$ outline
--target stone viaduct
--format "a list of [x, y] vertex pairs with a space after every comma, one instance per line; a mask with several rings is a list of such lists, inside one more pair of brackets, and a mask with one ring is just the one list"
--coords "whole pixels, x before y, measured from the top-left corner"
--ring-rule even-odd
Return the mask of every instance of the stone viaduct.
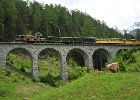
[[32, 44], [8, 43], [0, 43], [0, 66], [6, 66], [6, 61], [7, 57], [10, 52], [15, 50], [17, 49], [21, 49], [25, 51], [30, 55], [32, 63], [32, 77], [37, 80], [39, 79], [38, 72], [38, 60], [40, 53], [44, 50], [52, 50], [56, 52], [59, 56], [60, 62], [60, 76], [62, 80], [66, 81], [68, 80], [68, 76], [67, 63], [66, 58], [69, 53], [75, 51], [79, 53], [83, 56], [85, 65], [87, 67], [90, 69], [94, 69], [94, 65], [93, 63], [96, 58], [94, 58], [94, 54], [95, 56], [97, 52], [97, 56], [100, 55], [101, 55], [100, 58], [104, 57], [102, 56], [103, 54], [106, 58], [108, 62], [109, 61], [117, 54], [117, 52], [123, 49], [130, 49], [135, 47], [136, 46], [128, 45], [87, 45], [58, 45], [40, 44]]

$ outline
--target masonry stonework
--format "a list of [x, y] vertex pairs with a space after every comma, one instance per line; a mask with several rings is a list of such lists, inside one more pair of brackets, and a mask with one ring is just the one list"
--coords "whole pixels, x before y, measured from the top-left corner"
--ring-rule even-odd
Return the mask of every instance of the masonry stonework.
[[122, 45], [99, 45], [87, 46], [69, 45], [55, 45], [37, 44], [27, 44], [5, 43], [0, 43], [0, 66], [6, 67], [6, 61], [8, 54], [12, 51], [16, 49], [22, 49], [28, 52], [31, 58], [32, 62], [32, 76], [35, 80], [39, 80], [38, 71], [38, 57], [41, 51], [49, 49], [56, 51], [56, 53], [58, 53], [60, 61], [60, 76], [62, 80], [67, 81], [68, 79], [68, 71], [66, 58], [69, 52], [70, 53], [71, 51], [75, 51], [79, 53], [83, 56], [85, 62], [85, 66], [89, 68], [90, 69], [94, 69], [93, 64], [93, 56], [94, 52], [98, 50], [102, 50], [103, 53], [104, 51], [107, 57], [109, 61], [110, 60], [116, 55], [119, 50], [124, 49], [130, 49], [135, 47], [136, 46]]

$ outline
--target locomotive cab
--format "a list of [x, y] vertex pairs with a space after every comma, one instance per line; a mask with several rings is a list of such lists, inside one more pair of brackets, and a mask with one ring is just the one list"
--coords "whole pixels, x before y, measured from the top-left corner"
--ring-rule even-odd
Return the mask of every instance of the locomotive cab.
[[16, 37], [16, 41], [21, 42], [26, 42], [31, 43], [40, 42], [41, 41], [41, 37], [40, 36], [32, 35], [19, 35]]

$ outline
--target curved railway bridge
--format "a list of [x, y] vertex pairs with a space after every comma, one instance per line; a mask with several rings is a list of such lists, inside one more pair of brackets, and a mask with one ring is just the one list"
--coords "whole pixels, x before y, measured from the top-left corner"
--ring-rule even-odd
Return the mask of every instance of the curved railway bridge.
[[[10, 52], [15, 51], [13, 50], [21, 49], [29, 54], [31, 58], [32, 64], [32, 68], [31, 73], [32, 71], [32, 77], [37, 80], [39, 79], [38, 72], [38, 61], [39, 55], [40, 55], [42, 51], [47, 50], [45, 51], [49, 50], [53, 51], [57, 53], [60, 61], [60, 76], [62, 80], [67, 81], [68, 79], [68, 74], [67, 63], [66, 59], [69, 53], [75, 52], [80, 54], [83, 58], [83, 60], [84, 66], [88, 67], [90, 69], [97, 69], [101, 70], [102, 67], [105, 62], [109, 61], [121, 50], [127, 49], [131, 49], [137, 46], [133, 45], [72, 45], [52, 44], [32, 44], [14, 43], [0, 43], [0, 66], [6, 67], [6, 60]], [[98, 65], [98, 66], [95, 65], [99, 64]]]

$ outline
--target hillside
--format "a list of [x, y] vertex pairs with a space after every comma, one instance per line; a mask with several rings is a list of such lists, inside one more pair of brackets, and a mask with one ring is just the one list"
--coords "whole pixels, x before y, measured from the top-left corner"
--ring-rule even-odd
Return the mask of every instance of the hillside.
[[53, 87], [48, 86], [50, 85], [46, 85], [44, 84], [39, 82], [37, 83], [32, 81], [32, 80], [29, 76], [24, 73], [20, 71], [16, 71], [10, 68], [6, 68], [0, 67], [0, 100], [21, 100], [25, 97], [28, 97], [35, 94], [36, 93], [40, 93], [44, 91], [45, 89], [48, 90]]
[[21, 100], [24, 98], [29, 98], [29, 100], [58, 100], [56, 99], [63, 100], [84, 100], [86, 99], [91, 100], [95, 99], [99, 100], [100, 99], [107, 100], [118, 99], [123, 100], [121, 99], [132, 100], [139, 100], [140, 96], [140, 73], [120, 73], [116, 74], [101, 72], [95, 71], [97, 72], [91, 72], [91, 73], [84, 76], [63, 86], [57, 87], [53, 87], [43, 83], [38, 82], [34, 82], [27, 76], [26, 76], [20, 72], [16, 72], [11, 69], [5, 68], [0, 67], [0, 100]]
[[71, 82], [71, 83], [66, 85], [66, 86], [55, 89], [49, 90], [51, 91], [46, 91], [38, 95], [38, 93], [34, 98], [33, 96], [33, 100], [45, 100], [47, 97], [47, 100], [58, 100], [56, 99], [63, 100], [96, 100], [94, 99], [101, 100], [114, 100], [118, 99], [120, 100], [124, 99], [129, 100], [139, 100], [140, 96], [140, 73], [122, 73], [116, 74], [97, 72], [93, 72], [95, 73], [87, 74], [86, 76], [82, 77], [75, 81]]

